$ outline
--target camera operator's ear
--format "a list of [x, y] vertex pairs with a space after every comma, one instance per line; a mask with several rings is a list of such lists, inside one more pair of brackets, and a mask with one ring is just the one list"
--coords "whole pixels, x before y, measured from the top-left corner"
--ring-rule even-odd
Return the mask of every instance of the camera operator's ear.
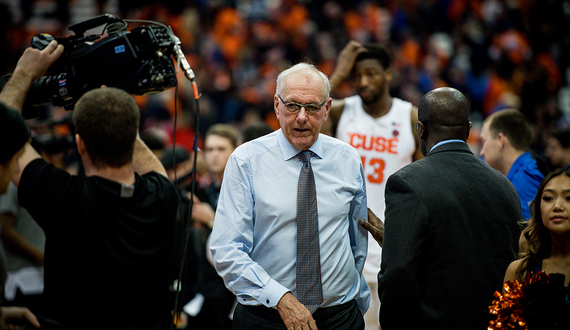
[[75, 134], [75, 139], [78, 153], [83, 156], [85, 153], [86, 155], [86, 147], [84, 142], [80, 136], [79, 134]]
[[79, 153], [83, 169], [83, 170], [87, 171], [87, 169], [92, 168], [93, 168], [93, 164], [88, 153], [86, 148], [85, 143], [79, 134], [75, 134], [75, 139], [78, 153]]

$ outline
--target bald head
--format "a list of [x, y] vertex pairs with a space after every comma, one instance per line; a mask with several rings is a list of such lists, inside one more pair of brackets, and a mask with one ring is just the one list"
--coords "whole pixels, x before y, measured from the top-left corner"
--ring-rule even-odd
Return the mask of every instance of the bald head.
[[418, 116], [420, 121], [426, 121], [444, 127], [466, 126], [468, 123], [469, 103], [463, 93], [455, 89], [447, 87], [435, 89], [429, 92], [421, 99]]
[[441, 141], [452, 139], [467, 140], [471, 124], [468, 119], [469, 109], [469, 102], [463, 93], [453, 88], [445, 87], [435, 89], [424, 95], [420, 102], [418, 109], [418, 119], [423, 127], [421, 134], [418, 138], [428, 146], [432, 146]]

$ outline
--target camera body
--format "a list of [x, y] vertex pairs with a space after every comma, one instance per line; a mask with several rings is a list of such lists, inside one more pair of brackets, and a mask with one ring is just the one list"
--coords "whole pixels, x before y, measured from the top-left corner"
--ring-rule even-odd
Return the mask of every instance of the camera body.
[[[36, 106], [52, 102], [53, 105], [72, 109], [77, 100], [86, 92], [103, 85], [120, 88], [131, 94], [141, 95], [159, 92], [177, 85], [176, 73], [172, 58], [177, 40], [169, 28], [163, 25], [141, 26], [130, 31], [126, 30], [126, 22], [111, 15], [104, 15], [69, 27], [76, 34], [67, 38], [55, 38], [59, 43], [64, 45], [64, 53], [48, 71], [52, 75], [42, 77], [32, 84], [26, 100], [26, 106]], [[108, 23], [108, 36], [102, 39], [100, 35], [83, 35], [86, 30]], [[44, 35], [42, 39], [49, 39], [45, 44], [49, 43], [50, 35]]]

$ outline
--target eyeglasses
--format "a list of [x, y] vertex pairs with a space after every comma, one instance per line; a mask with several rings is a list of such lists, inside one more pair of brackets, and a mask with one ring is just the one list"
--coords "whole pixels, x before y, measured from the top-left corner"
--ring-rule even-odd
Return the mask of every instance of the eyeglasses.
[[313, 115], [319, 112], [321, 108], [326, 102], [328, 100], [326, 100], [319, 104], [312, 103], [306, 104], [302, 104], [295, 102], [287, 102], [283, 100], [279, 94], [278, 95], [278, 96], [281, 101], [284, 105], [287, 110], [291, 113], [295, 113], [295, 114], [299, 112], [301, 108], [305, 108], [306, 113], [309, 115]]

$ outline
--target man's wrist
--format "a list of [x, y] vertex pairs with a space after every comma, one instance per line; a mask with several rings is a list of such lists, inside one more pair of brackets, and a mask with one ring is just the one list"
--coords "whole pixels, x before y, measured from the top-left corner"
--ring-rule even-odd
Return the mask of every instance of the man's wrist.
[[27, 94], [28, 91], [34, 81], [36, 80], [32, 72], [24, 67], [21, 67], [17, 66], [12, 74], [11, 78], [10, 79], [16, 86]]

